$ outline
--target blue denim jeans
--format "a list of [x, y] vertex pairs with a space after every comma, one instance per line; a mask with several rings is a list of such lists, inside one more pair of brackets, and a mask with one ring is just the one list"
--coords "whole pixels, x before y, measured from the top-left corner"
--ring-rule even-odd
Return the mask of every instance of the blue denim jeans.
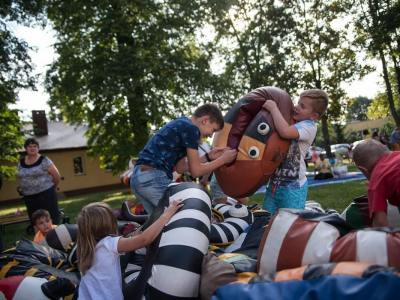
[[227, 197], [227, 195], [223, 192], [216, 179], [216, 178], [215, 174], [213, 174], [211, 179], [210, 184], [211, 200], [221, 199], [222, 198]]
[[271, 184], [267, 187], [265, 195], [263, 204], [263, 208], [273, 214], [280, 208], [284, 208], [305, 209], [305, 202], [307, 198], [308, 190], [308, 183], [306, 182], [303, 186], [299, 188], [287, 187], [279, 187], [279, 185], [273, 193], [272, 189]]
[[163, 196], [168, 186], [172, 181], [165, 172], [157, 169], [154, 169], [143, 171], [140, 170], [140, 165], [136, 165], [130, 180], [130, 186], [138, 201], [143, 204], [144, 207], [148, 214], [152, 214], [156, 206]]

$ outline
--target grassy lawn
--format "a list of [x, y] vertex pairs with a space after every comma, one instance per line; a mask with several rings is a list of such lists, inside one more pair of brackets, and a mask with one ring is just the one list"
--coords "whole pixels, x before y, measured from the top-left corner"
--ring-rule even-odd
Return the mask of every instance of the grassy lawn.
[[[309, 187], [308, 194], [308, 200], [313, 200], [320, 203], [322, 207], [326, 209], [331, 208], [341, 212], [350, 204], [353, 199], [366, 193], [366, 180], [361, 180], [359, 181], [352, 181], [345, 183], [340, 183], [322, 186], [314, 187]], [[254, 203], [262, 204], [264, 198], [264, 194], [258, 194], [251, 197], [251, 202]]]
[[[361, 181], [353, 181], [345, 183], [341, 183], [309, 188], [308, 199], [317, 201], [325, 208], [335, 208], [338, 212], [342, 212], [354, 198], [366, 193], [366, 180]], [[70, 217], [70, 223], [75, 223], [75, 219], [81, 208], [87, 204], [92, 202], [103, 201], [107, 203], [113, 208], [119, 208], [124, 200], [133, 200], [134, 198], [130, 191], [125, 190], [123, 191], [117, 191], [88, 194], [59, 200], [60, 207], [64, 209], [66, 215]], [[8, 225], [5, 229], [5, 233], [1, 233], [5, 249], [11, 247], [15, 242], [23, 237], [34, 238], [25, 232], [27, 224]], [[1, 207], [0, 215], [14, 213], [17, 209], [22, 210], [26, 210], [23, 204], [6, 205]], [[255, 203], [262, 204], [264, 194], [257, 194], [251, 197], [251, 203]]]
[[[129, 190], [125, 190], [123, 191], [115, 191], [95, 193], [72, 197], [59, 200], [59, 206], [64, 209], [65, 214], [70, 217], [70, 223], [75, 223], [76, 217], [83, 206], [92, 202], [102, 201], [108, 203], [113, 208], [120, 208], [123, 201], [128, 200], [133, 200], [134, 198]], [[21, 224], [9, 225], [5, 227], [5, 232], [1, 233], [3, 243], [5, 248], [11, 247], [15, 242], [23, 237], [33, 239], [33, 236], [26, 233], [27, 223], [23, 223]], [[1, 206], [0, 215], [4, 215], [17, 212], [17, 209], [24, 211], [26, 210], [25, 206], [22, 202], [21, 204], [10, 204], [3, 206]]]

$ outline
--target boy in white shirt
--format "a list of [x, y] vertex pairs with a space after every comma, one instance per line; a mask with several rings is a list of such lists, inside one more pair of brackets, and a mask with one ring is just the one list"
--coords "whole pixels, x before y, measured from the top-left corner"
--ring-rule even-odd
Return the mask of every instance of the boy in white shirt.
[[269, 181], [264, 199], [263, 208], [273, 213], [280, 208], [291, 208], [304, 209], [308, 188], [306, 174], [306, 168], [304, 160], [307, 150], [310, 146], [315, 138], [317, 129], [316, 122], [326, 111], [328, 104], [328, 96], [325, 91], [318, 89], [311, 89], [301, 92], [299, 103], [295, 106], [293, 118], [296, 124], [289, 125], [282, 115], [275, 102], [271, 100], [266, 101], [263, 107], [271, 113], [277, 132], [282, 138], [291, 139], [291, 144], [286, 158], [279, 167]]

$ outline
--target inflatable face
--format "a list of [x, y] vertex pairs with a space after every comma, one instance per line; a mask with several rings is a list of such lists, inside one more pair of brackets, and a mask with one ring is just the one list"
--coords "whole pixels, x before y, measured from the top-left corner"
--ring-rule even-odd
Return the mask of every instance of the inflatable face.
[[285, 120], [290, 124], [292, 123], [292, 115], [293, 105], [290, 96], [283, 90], [273, 87], [261, 87], [251, 92], [243, 97], [229, 110], [224, 119], [225, 121], [224, 128], [214, 136], [213, 147], [228, 147], [239, 150], [236, 160], [232, 164], [221, 167], [215, 172], [218, 182], [225, 194], [235, 198], [249, 196], [253, 194], [260, 186], [266, 182], [285, 157], [289, 147], [290, 141], [281, 138], [276, 131], [271, 114], [262, 107], [266, 100], [272, 100], [276, 102]]

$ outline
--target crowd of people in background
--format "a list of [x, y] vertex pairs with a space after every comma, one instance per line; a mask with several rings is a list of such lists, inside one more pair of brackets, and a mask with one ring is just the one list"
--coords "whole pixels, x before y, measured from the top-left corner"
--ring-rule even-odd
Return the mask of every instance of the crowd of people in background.
[[399, 151], [400, 149], [400, 127], [395, 127], [391, 133], [390, 136], [383, 131], [381, 130], [376, 130], [372, 132], [371, 138], [381, 143], [382, 144], [387, 146], [390, 150], [395, 151]]
[[400, 151], [400, 127], [396, 127], [392, 132], [390, 136], [389, 142], [390, 148], [393, 151]]

